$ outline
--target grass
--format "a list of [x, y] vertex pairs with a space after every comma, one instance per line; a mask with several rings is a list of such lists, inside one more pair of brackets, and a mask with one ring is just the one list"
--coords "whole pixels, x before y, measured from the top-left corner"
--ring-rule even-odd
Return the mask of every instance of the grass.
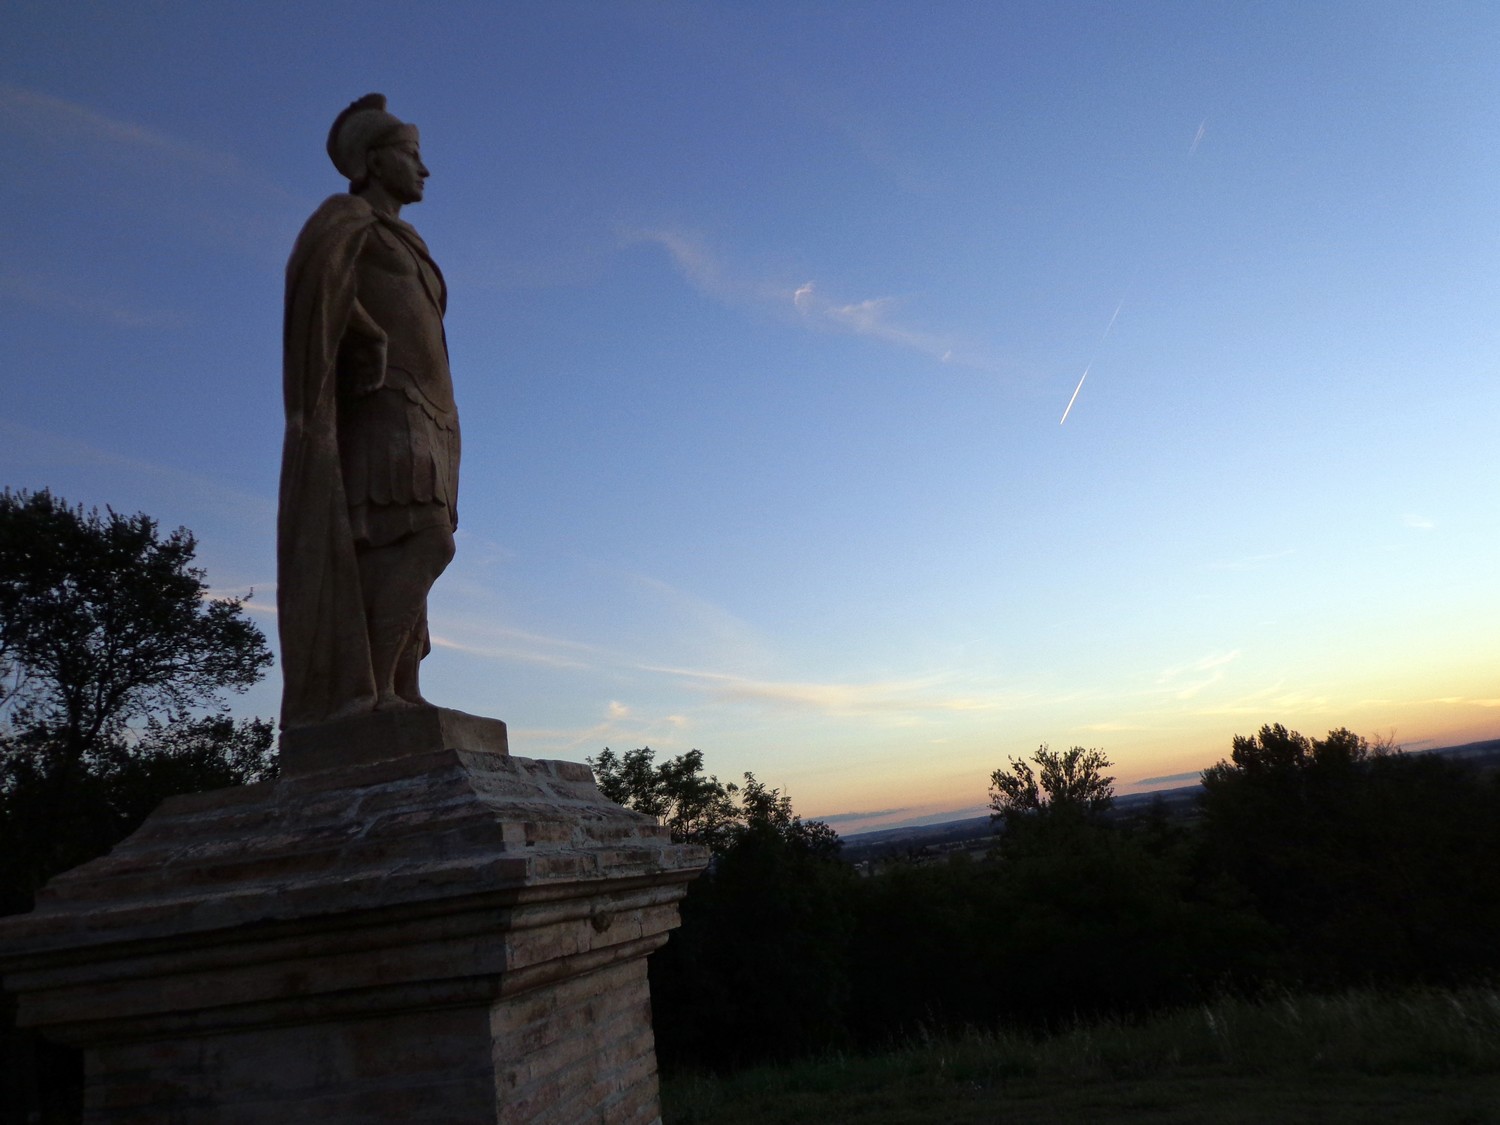
[[1044, 1038], [1005, 1030], [917, 1040], [879, 1055], [844, 1055], [720, 1076], [684, 1074], [663, 1083], [664, 1125], [803, 1125], [965, 1125], [1086, 1121], [1172, 1123], [1329, 1122], [1500, 1123], [1500, 990], [1492, 988], [1383, 993], [1359, 991], [1328, 997], [1293, 995], [1261, 1002], [1228, 999], [1135, 1022], [1101, 1021]]

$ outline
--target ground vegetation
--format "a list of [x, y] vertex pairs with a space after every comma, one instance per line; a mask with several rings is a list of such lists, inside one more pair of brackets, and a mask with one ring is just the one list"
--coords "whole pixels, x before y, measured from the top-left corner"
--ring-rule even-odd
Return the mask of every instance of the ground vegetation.
[[996, 832], [989, 854], [924, 864], [887, 862], [855, 877], [831, 842], [813, 849], [797, 842], [808, 830], [783, 794], [769, 793], [777, 814], [751, 816], [740, 790], [704, 776], [697, 752], [655, 767], [648, 751], [633, 757], [644, 794], [680, 790], [674, 809], [715, 804], [722, 812], [713, 831], [693, 837], [694, 817], [680, 818], [681, 838], [711, 841], [717, 858], [683, 903], [683, 925], [652, 967], [660, 1056], [667, 1071], [709, 1067], [724, 1071], [765, 1061], [871, 1049], [917, 1036], [979, 1029], [1041, 1035], [1087, 1020], [1138, 1021], [1175, 1006], [1212, 1004], [1227, 996], [1298, 995], [1350, 988], [1464, 987], [1493, 977], [1500, 961], [1500, 780], [1466, 765], [1366, 740], [1341, 727], [1315, 739], [1270, 723], [1232, 741], [1229, 757], [1205, 771], [1203, 797], [1187, 817], [1156, 804], [1131, 817], [1111, 817], [1110, 761], [1100, 750], [1040, 751], [993, 772], [991, 793]]
[[668, 1076], [663, 1085], [664, 1120], [673, 1125], [799, 1125], [813, 1120], [846, 1125], [978, 1125], [1102, 1121], [1159, 1125], [1258, 1125], [1273, 1121], [1313, 1121], [1353, 1125], [1374, 1121], [1426, 1125], [1477, 1125], [1500, 1119], [1500, 999], [1493, 987], [1455, 989], [1349, 990], [1325, 995], [1276, 992], [1257, 999], [1231, 998], [1164, 1010], [1141, 1020], [1110, 1018], [1079, 1022], [1045, 1034], [1010, 1028], [942, 1034], [924, 1030], [897, 1044], [869, 1052], [834, 1051], [790, 1064], [756, 1066], [728, 1076], [693, 1069]]

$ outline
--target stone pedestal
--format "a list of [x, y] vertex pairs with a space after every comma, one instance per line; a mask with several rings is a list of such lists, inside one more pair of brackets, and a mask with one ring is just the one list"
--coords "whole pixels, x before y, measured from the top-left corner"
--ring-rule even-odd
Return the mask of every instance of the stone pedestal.
[[659, 1116], [645, 959], [678, 923], [677, 902], [708, 859], [703, 848], [675, 845], [654, 821], [604, 800], [585, 765], [509, 757], [502, 723], [437, 709], [367, 716], [292, 733], [284, 742], [281, 781], [170, 799], [110, 855], [58, 877], [43, 892], [34, 913], [0, 922], [0, 969], [19, 1000], [20, 1022], [87, 1050], [86, 1121], [92, 1124], [257, 1125], [261, 1123], [650, 1123]]

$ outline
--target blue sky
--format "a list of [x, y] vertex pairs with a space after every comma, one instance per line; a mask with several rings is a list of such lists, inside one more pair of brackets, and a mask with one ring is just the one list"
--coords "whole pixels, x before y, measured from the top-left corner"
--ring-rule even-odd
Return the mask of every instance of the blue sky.
[[[698, 746], [721, 778], [749, 770], [790, 792], [799, 810], [854, 827], [983, 806], [989, 770], [1044, 743], [1104, 748], [1122, 786], [1207, 766], [1264, 721], [1320, 733], [1338, 724], [1417, 747], [1500, 734], [1500, 531], [1494, 434], [1500, 411], [1499, 9], [1486, 4], [411, 4], [21, 3], [9, 7], [0, 68], [7, 205], [0, 214], [0, 478], [192, 527], [215, 589], [245, 593], [272, 635], [282, 267], [301, 221], [341, 184], [322, 149], [337, 110], [372, 89], [422, 129], [428, 197], [407, 212], [448, 274], [450, 347], [465, 432], [459, 556], [432, 598], [437, 649], [424, 678], [434, 701], [506, 719], [517, 754], [570, 758], [647, 744], [668, 755]], [[246, 713], [275, 713], [275, 676], [237, 704]]]

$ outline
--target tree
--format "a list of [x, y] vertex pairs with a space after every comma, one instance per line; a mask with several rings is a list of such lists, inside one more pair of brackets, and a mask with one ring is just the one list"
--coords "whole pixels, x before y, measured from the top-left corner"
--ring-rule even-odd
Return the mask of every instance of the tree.
[[[1102, 751], [1075, 746], [1064, 752], [1053, 752], [1044, 743], [1032, 757], [1030, 762], [1012, 757], [1008, 768], [997, 769], [991, 774], [990, 805], [992, 820], [1002, 821], [1008, 830], [1029, 819], [1049, 818], [1092, 819], [1106, 811], [1113, 801], [1113, 777], [1103, 774], [1112, 764]], [[1031, 768], [1033, 761], [1040, 770], [1040, 776]]]
[[203, 570], [191, 566], [197, 543], [185, 528], [162, 536], [151, 518], [71, 507], [48, 493], [5, 490], [0, 496], [0, 868], [0, 913], [29, 909], [35, 890], [52, 875], [103, 853], [131, 831], [168, 794], [258, 779], [274, 772], [271, 724], [202, 712], [220, 702], [224, 691], [242, 691], [258, 679], [272, 660], [263, 635], [243, 614], [244, 599], [209, 597]]
[[1209, 789], [1227, 784], [1267, 782], [1286, 784], [1303, 784], [1308, 778], [1346, 776], [1375, 759], [1400, 753], [1390, 741], [1371, 742], [1343, 727], [1329, 731], [1325, 739], [1312, 739], [1277, 723], [1264, 725], [1256, 735], [1233, 737], [1230, 761], [1221, 760], [1204, 772], [1203, 781]]
[[138, 738], [76, 763], [51, 750], [44, 740], [16, 740], [0, 748], [0, 915], [30, 911], [36, 891], [53, 876], [103, 854], [132, 832], [166, 796], [260, 781], [275, 774], [273, 724], [260, 720], [236, 721], [223, 714], [166, 722], [151, 718]]
[[185, 528], [160, 537], [155, 521], [143, 514], [131, 516], [72, 508], [45, 492], [6, 491], [0, 494], [0, 663], [6, 681], [0, 711], [6, 738], [25, 736], [75, 758], [97, 752], [149, 717], [181, 716], [216, 701], [224, 690], [242, 691], [258, 680], [272, 660], [263, 635], [243, 614], [244, 599], [209, 598], [203, 570], [191, 566], [197, 543]]
[[1293, 971], [1302, 981], [1328, 985], [1351, 982], [1471, 979], [1500, 965], [1493, 940], [1500, 918], [1500, 802], [1500, 787], [1465, 763], [1437, 755], [1401, 753], [1387, 742], [1370, 742], [1342, 727], [1317, 740], [1272, 723], [1253, 735], [1234, 737], [1231, 758], [1204, 771], [1202, 861], [1231, 878], [1280, 932]]
[[703, 754], [696, 749], [657, 765], [650, 747], [619, 755], [608, 749], [589, 762], [606, 797], [664, 820], [676, 840], [706, 844], [715, 852], [709, 870], [691, 884], [681, 907], [682, 925], [665, 948], [651, 958], [650, 970], [657, 1051], [663, 1065], [734, 1065], [825, 1049], [842, 1041], [848, 990], [847, 951], [853, 925], [847, 903], [854, 880], [852, 869], [837, 860], [841, 840], [826, 823], [801, 819], [787, 794], [744, 773], [742, 786], [703, 773]]
[[716, 776], [703, 774], [703, 753], [696, 748], [658, 765], [654, 764], [654, 751], [644, 746], [620, 756], [606, 747], [596, 759], [586, 759], [594, 770], [602, 793], [610, 800], [658, 818], [671, 829], [674, 841], [701, 843], [716, 849], [721, 848], [742, 817], [734, 799], [740, 788], [733, 783], [720, 783]]
[[[244, 599], [210, 598], [203, 571], [192, 566], [196, 540], [183, 528], [162, 537], [150, 517], [74, 508], [49, 494], [6, 490], [0, 494], [0, 915], [27, 911], [41, 885], [54, 875], [105, 853], [134, 829], [168, 795], [257, 780], [275, 773], [272, 724], [211, 713], [226, 691], [242, 691], [259, 679], [272, 660], [263, 635], [243, 614]], [[82, 1111], [82, 1055], [47, 1044], [13, 1026], [14, 1009], [0, 1010], [0, 1070], [13, 1077], [0, 1092], [0, 1118], [72, 1120]]]
[[747, 772], [741, 796], [743, 823], [740, 833], [767, 832], [798, 853], [822, 859], [836, 859], [843, 843], [835, 831], [824, 821], [805, 821], [794, 811], [790, 797], [777, 789], [770, 789], [756, 779], [753, 773]]
[[836, 832], [823, 821], [805, 821], [795, 812], [789, 796], [758, 781], [752, 773], [744, 773], [744, 786], [720, 782], [716, 775], [703, 774], [703, 753], [696, 748], [658, 765], [654, 763], [654, 751], [647, 746], [619, 755], [606, 747], [597, 758], [585, 759], [594, 771], [601, 792], [610, 800], [656, 817], [671, 829], [674, 841], [701, 843], [721, 853], [752, 832], [769, 832], [790, 845], [817, 855], [836, 856], [842, 845]]

